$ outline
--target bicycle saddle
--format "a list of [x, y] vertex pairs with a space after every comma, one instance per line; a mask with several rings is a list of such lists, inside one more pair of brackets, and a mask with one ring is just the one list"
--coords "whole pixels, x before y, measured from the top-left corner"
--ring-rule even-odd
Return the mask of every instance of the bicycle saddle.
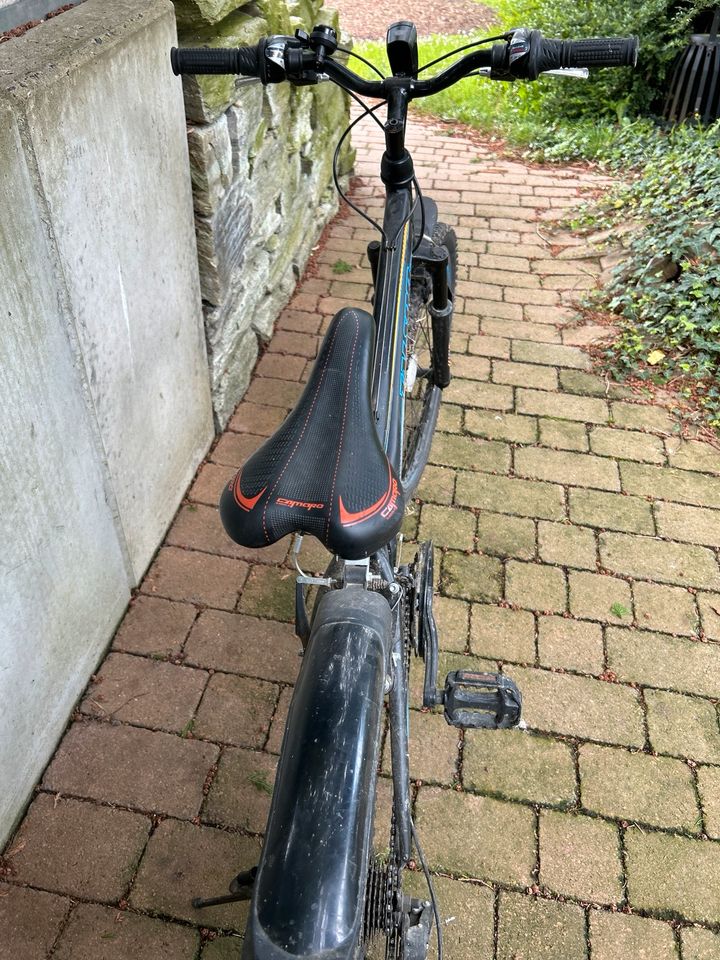
[[277, 431], [252, 455], [226, 487], [220, 498], [220, 515], [227, 534], [237, 543], [250, 547], [267, 546], [295, 531], [313, 535], [335, 554], [346, 560], [361, 559], [380, 549], [398, 532], [404, 515], [405, 495], [378, 437], [370, 397], [371, 367], [374, 339], [374, 317], [361, 309], [343, 308], [334, 316], [300, 400]]

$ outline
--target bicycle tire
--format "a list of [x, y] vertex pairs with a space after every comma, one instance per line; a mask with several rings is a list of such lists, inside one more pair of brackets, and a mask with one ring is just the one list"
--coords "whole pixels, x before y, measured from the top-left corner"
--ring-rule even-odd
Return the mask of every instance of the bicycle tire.
[[[401, 479], [406, 495], [411, 498], [419, 482], [428, 458], [431, 440], [437, 423], [442, 391], [434, 382], [432, 367], [432, 330], [428, 309], [432, 291], [430, 277], [422, 267], [411, 274], [408, 315], [407, 353], [405, 367], [405, 386], [403, 441], [403, 455], [401, 469]], [[435, 244], [447, 246], [448, 252], [448, 284], [450, 296], [454, 295], [457, 275], [457, 238], [453, 229], [440, 221], [435, 227], [432, 238]]]

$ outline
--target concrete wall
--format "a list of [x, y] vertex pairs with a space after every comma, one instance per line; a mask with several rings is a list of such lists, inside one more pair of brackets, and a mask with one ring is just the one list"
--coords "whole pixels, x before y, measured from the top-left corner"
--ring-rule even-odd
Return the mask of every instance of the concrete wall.
[[9, 832], [60, 735], [75, 702], [104, 649], [213, 435], [182, 93], [169, 67], [168, 49], [176, 43], [174, 9], [168, 0], [87, 0], [84, 4], [0, 47], [0, 785], [0, 845]]

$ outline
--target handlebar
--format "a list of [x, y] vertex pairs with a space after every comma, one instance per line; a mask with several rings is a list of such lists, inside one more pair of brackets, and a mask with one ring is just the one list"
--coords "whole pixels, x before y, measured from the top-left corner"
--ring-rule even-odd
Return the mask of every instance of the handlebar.
[[367, 81], [333, 58], [338, 43], [332, 28], [319, 26], [309, 35], [299, 29], [294, 37], [274, 36], [261, 39], [257, 45], [232, 49], [192, 48], [172, 48], [171, 63], [174, 74], [233, 74], [260, 79], [263, 84], [280, 82], [287, 79], [298, 85], [317, 83], [321, 79], [331, 79], [352, 92], [365, 96], [387, 98], [392, 85], [402, 81], [409, 99], [433, 95], [479, 69], [486, 70], [492, 79], [511, 80], [535, 80], [543, 72], [578, 67], [609, 67], [636, 66], [638, 51], [638, 38], [596, 38], [576, 41], [545, 39], [539, 30], [518, 29], [507, 33], [505, 42], [468, 54], [431, 79], [419, 80], [415, 77], [394, 77], [381, 81]]

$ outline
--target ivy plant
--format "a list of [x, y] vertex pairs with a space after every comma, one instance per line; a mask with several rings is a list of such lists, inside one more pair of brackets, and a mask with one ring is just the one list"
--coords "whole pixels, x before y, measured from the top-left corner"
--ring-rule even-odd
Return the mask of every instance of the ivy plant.
[[676, 127], [666, 133], [656, 131], [651, 148], [646, 143], [639, 154], [617, 147], [610, 166], [640, 164], [633, 178], [623, 181], [604, 198], [599, 207], [587, 209], [574, 225], [622, 229], [626, 250], [607, 287], [594, 297], [593, 305], [613, 310], [621, 319], [621, 336], [606, 352], [606, 360], [620, 377], [631, 376], [657, 384], [671, 384], [701, 405], [713, 427], [720, 428], [720, 121], [705, 129], [690, 124]]

